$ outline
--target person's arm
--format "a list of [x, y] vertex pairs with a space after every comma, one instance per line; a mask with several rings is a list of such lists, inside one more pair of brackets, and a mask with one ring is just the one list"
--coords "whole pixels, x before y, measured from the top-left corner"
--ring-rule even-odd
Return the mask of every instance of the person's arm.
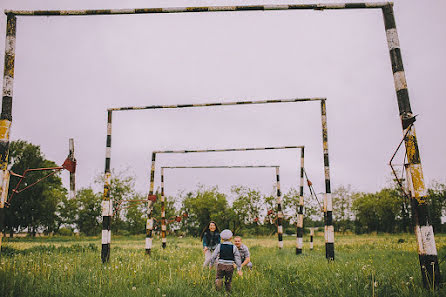
[[243, 246], [243, 248], [246, 252], [244, 253], [246, 253], [246, 257], [244, 261], [241, 265], [241, 267], [245, 266], [246, 265], [250, 262], [250, 256], [249, 249], [245, 246]]
[[204, 234], [202, 240], [203, 238], [203, 248], [204, 252], [206, 252], [208, 248], [207, 246], [208, 246], [207, 240], [206, 238], [206, 234]]
[[215, 264], [214, 263], [216, 260], [220, 251], [220, 244], [219, 244], [214, 251], [211, 257], [210, 263], [210, 267], [211, 267]]
[[240, 252], [239, 252], [237, 247], [234, 244], [233, 250], [235, 263], [237, 267], [237, 271], [239, 275], [242, 275], [241, 266], [241, 259]]

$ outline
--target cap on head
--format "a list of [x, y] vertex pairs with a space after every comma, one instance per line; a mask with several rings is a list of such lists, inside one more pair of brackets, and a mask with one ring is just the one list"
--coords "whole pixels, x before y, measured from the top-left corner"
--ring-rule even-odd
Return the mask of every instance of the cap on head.
[[224, 230], [220, 233], [220, 237], [224, 240], [228, 240], [233, 236], [233, 232], [232, 234], [231, 230], [226, 229]]

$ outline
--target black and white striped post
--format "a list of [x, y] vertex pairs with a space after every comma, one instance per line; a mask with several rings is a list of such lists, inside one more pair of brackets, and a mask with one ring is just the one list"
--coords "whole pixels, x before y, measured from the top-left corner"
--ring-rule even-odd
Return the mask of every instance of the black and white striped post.
[[[75, 172], [70, 172], [70, 182], [69, 199], [75, 199], [76, 194], [75, 183]], [[69, 140], [69, 156], [70, 160], [74, 162], [76, 161], [75, 157], [74, 148], [74, 140], [75, 139], [71, 138]]]
[[[214, 166], [208, 165], [210, 166], [165, 166], [161, 167], [161, 186], [162, 198], [164, 195], [164, 182], [165, 178], [164, 169], [220, 169], [251, 168], [278, 168], [281, 166], [275, 165], [212, 165]], [[167, 241], [165, 239], [163, 242], [163, 247], [164, 249], [165, 245], [164, 243]], [[276, 174], [276, 181], [277, 179], [277, 172]]]
[[440, 283], [440, 273], [437, 252], [433, 230], [430, 219], [426, 199], [427, 194], [425, 186], [419, 150], [414, 125], [415, 117], [411, 109], [399, 41], [393, 10], [393, 5], [389, 3], [382, 8], [389, 52], [391, 60], [395, 89], [398, 101], [399, 113], [402, 125], [408, 163], [407, 170], [407, 175], [412, 197], [411, 201], [413, 217], [415, 222], [415, 232], [418, 244], [418, 251], [423, 283], [425, 288], [438, 288]]
[[16, 18], [14, 14], [7, 14], [6, 35], [5, 47], [4, 68], [2, 99], [2, 108], [0, 118], [0, 250], [1, 246], [4, 226], [5, 222], [5, 204], [7, 199], [8, 193], [10, 175], [7, 167], [9, 159], [9, 144], [10, 130], [12, 122], [12, 110], [13, 88], [15, 57], [16, 33]]
[[162, 247], [163, 249], [166, 248], [167, 238], [166, 239], [167, 226], [166, 222], [165, 205], [164, 186], [164, 168], [161, 168], [161, 199], [160, 197], [161, 203], [161, 231], [162, 243]]
[[279, 167], [276, 167], [276, 185], [277, 205], [277, 213], [278, 233], [278, 245], [279, 249], [283, 249], [283, 220], [284, 216], [283, 214], [282, 203], [280, 185], [280, 174]]
[[310, 250], [313, 250], [313, 241], [314, 233], [314, 229], [312, 226], [310, 229]]
[[325, 237], [326, 257], [329, 260], [334, 260], [334, 228], [333, 223], [332, 204], [332, 200], [330, 182], [329, 153], [328, 155], [328, 132], [327, 125], [326, 108], [326, 104], [325, 100], [321, 100], [321, 110], [322, 128], [323, 146], [324, 168], [325, 183], [324, 206], [324, 222], [325, 228], [324, 233]]
[[101, 204], [102, 210], [102, 243], [101, 258], [103, 263], [108, 262], [110, 257], [111, 231], [111, 219], [113, 212], [113, 208], [112, 201], [110, 196], [111, 176], [110, 164], [111, 158], [111, 147], [112, 125], [112, 112], [109, 110], [107, 118], [107, 127], [106, 148], [105, 169], [104, 180], [104, 184], [103, 199]]
[[152, 194], [154, 194], [154, 184], [155, 170], [156, 154], [154, 151], [152, 154], [151, 168], [150, 179], [150, 185], [148, 197], [147, 202], [148, 203], [147, 208], [147, 214], [146, 233], [145, 250], [147, 255], [150, 255], [151, 253], [153, 237], [153, 233], [154, 221], [152, 215], [153, 209], [153, 205], [156, 200], [156, 197]]
[[303, 219], [304, 197], [304, 148], [302, 148], [301, 151], [301, 159], [300, 180], [300, 185], [299, 204], [298, 208], [297, 225], [297, 232], [296, 253], [297, 255], [302, 253], [303, 241]]

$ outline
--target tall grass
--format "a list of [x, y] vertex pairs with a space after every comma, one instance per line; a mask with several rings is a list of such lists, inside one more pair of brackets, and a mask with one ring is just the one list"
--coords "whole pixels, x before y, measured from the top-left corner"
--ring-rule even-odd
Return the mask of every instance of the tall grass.
[[[214, 289], [215, 270], [202, 269], [203, 256], [199, 240], [194, 238], [169, 238], [168, 247], [165, 251], [160, 248], [161, 243], [156, 241], [151, 257], [144, 255], [144, 237], [112, 238], [112, 252], [110, 262], [104, 265], [100, 260], [100, 239], [53, 238], [47, 241], [43, 240], [36, 241], [15, 239], [4, 242], [0, 266], [0, 296], [195, 296], [220, 296]], [[295, 238], [286, 237], [284, 250], [276, 249], [277, 239], [271, 237], [249, 238], [243, 240], [250, 248], [254, 265], [253, 271], [245, 271], [243, 277], [238, 277], [234, 274], [232, 296], [416, 296], [446, 296], [446, 288], [433, 292], [422, 288], [415, 238], [411, 235], [369, 235], [359, 236], [349, 235], [336, 237], [336, 260], [330, 263], [326, 262], [323, 238], [316, 238], [314, 251], [309, 251], [307, 241], [302, 255], [295, 256]], [[446, 247], [446, 236], [436, 236], [437, 247]], [[440, 249], [440, 256], [446, 253], [446, 249]], [[404, 243], [397, 243], [400, 238], [404, 239]], [[441, 267], [445, 271], [446, 265], [442, 263]]]

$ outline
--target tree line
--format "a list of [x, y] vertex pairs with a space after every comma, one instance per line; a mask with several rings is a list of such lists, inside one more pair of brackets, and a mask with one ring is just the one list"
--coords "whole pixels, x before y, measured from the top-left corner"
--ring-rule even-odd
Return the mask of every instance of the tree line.
[[[276, 232], [276, 201], [275, 190], [266, 195], [257, 190], [242, 186], [233, 186], [230, 195], [220, 192], [218, 187], [198, 186], [196, 190], [167, 197], [165, 206], [169, 232], [198, 236], [210, 220], [216, 221], [220, 228], [229, 228], [240, 234], [270, 235]], [[77, 232], [87, 236], [100, 234], [102, 217], [101, 212], [102, 193], [96, 191], [91, 187], [83, 188], [77, 191], [75, 199], [68, 199], [67, 191], [63, 186], [59, 175], [55, 174], [30, 188], [14, 196], [5, 212], [5, 224], [4, 233], [28, 232], [32, 237], [37, 233], [70, 235]], [[335, 230], [339, 232], [367, 233], [372, 232], [412, 232], [413, 226], [410, 200], [398, 186], [393, 184], [375, 193], [353, 192], [350, 186], [341, 186], [333, 191], [333, 214]], [[144, 234], [147, 210], [146, 204], [139, 201], [146, 199], [146, 195], [135, 191], [134, 177], [114, 172], [111, 184], [111, 196], [114, 201], [126, 201], [121, 203], [114, 203], [114, 212], [112, 226], [112, 234]], [[11, 171], [21, 174], [28, 168], [56, 167], [56, 163], [45, 158], [39, 147], [23, 140], [10, 142]], [[428, 201], [434, 232], [446, 232], [446, 226], [442, 222], [446, 209], [446, 186], [441, 183], [434, 183], [428, 190]], [[299, 194], [296, 189], [292, 189], [283, 195], [282, 201], [285, 218], [283, 226], [285, 234], [295, 234]], [[323, 227], [323, 197], [313, 197], [305, 196], [304, 227]], [[154, 205], [155, 231], [160, 230], [161, 208], [159, 201]], [[41, 172], [33, 172], [22, 186], [29, 185], [43, 177], [47, 173]], [[9, 187], [10, 195], [20, 179], [12, 176]], [[94, 182], [102, 185], [103, 180], [100, 175]]]

